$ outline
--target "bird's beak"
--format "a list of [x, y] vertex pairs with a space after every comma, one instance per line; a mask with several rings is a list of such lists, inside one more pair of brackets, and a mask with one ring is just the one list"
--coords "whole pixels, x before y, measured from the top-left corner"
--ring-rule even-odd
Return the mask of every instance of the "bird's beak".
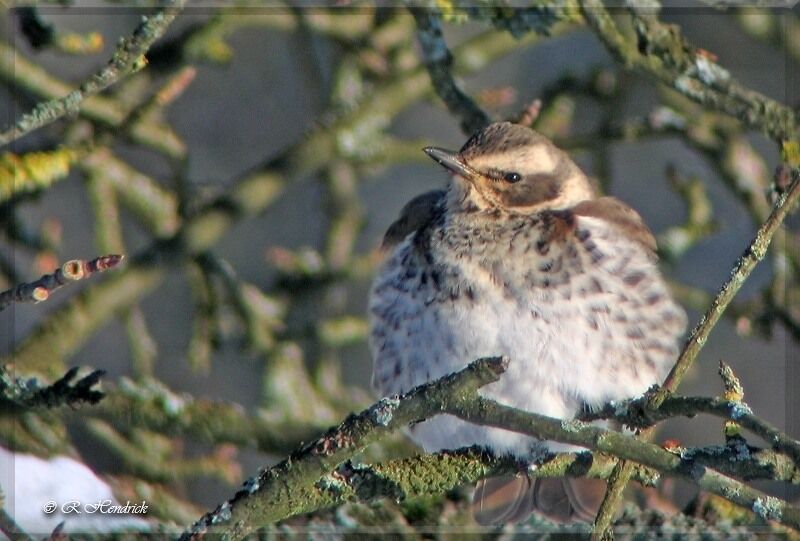
[[441, 165], [454, 174], [458, 175], [468, 180], [473, 180], [479, 175], [475, 170], [470, 167], [462, 160], [457, 152], [451, 151], [436, 147], [426, 147], [422, 150], [434, 160]]

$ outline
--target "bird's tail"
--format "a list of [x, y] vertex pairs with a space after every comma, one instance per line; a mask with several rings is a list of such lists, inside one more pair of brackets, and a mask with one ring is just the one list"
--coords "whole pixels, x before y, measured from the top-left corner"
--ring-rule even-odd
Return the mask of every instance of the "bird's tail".
[[484, 525], [492, 525], [521, 522], [535, 512], [557, 523], [565, 523], [581, 521], [592, 522], [597, 513], [604, 497], [606, 485], [605, 480], [580, 478], [531, 478], [524, 474], [514, 476], [490, 478], [480, 481], [473, 496], [472, 507], [473, 516], [478, 523]]

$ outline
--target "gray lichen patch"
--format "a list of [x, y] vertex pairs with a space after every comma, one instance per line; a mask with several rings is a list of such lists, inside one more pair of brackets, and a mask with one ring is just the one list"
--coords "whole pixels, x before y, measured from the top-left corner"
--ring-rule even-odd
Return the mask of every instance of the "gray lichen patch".
[[783, 503], [775, 497], [768, 496], [763, 498], [757, 498], [753, 504], [753, 511], [760, 517], [766, 520], [779, 520], [782, 518], [783, 510]]
[[247, 493], [251, 495], [258, 491], [260, 487], [260, 481], [259, 476], [249, 477], [244, 483], [243, 486], [243, 490], [247, 492]]
[[211, 524], [217, 524], [229, 521], [232, 517], [230, 503], [226, 501], [217, 509], [211, 518]]
[[392, 421], [394, 410], [399, 406], [400, 402], [399, 397], [384, 397], [373, 407], [372, 412], [373, 419], [378, 425], [387, 426]]
[[694, 68], [695, 68], [698, 78], [706, 84], [712, 86], [717, 85], [722, 86], [730, 81], [730, 73], [709, 59], [703, 56], [698, 56], [695, 60]]
[[723, 486], [722, 491], [724, 496], [729, 499], [735, 499], [740, 497], [740, 488], [738, 487]]
[[747, 415], [752, 414], [752, 410], [746, 403], [742, 402], [737, 402], [730, 405], [730, 412], [732, 419], [739, 419]]
[[324, 476], [317, 481], [315, 485], [318, 489], [336, 494], [342, 494], [348, 487], [347, 482], [334, 472], [334, 473]]
[[562, 430], [572, 433], [576, 433], [588, 426], [586, 423], [577, 419], [571, 419], [567, 420], [562, 420], [561, 425]]

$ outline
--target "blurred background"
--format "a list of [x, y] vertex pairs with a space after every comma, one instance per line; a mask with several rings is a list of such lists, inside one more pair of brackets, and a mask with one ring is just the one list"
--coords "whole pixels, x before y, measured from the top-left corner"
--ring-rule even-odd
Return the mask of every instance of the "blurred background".
[[[129, 260], [118, 269], [63, 288], [42, 304], [17, 304], [0, 313], [0, 351], [16, 375], [55, 379], [71, 366], [103, 369], [109, 398], [97, 406], [0, 420], [3, 446], [42, 456], [68, 453], [109, 478], [120, 494], [140, 496], [145, 485], [181, 502], [160, 518], [180, 523], [232, 496], [242, 480], [374, 400], [369, 385], [371, 362], [365, 341], [367, 293], [383, 232], [411, 197], [445, 184], [447, 176], [418, 149], [429, 143], [456, 149], [467, 139], [458, 122], [430, 90], [410, 14], [392, 8], [188, 8], [148, 53], [149, 66], [103, 92], [101, 105], [117, 113], [71, 115], [24, 137], [3, 150], [21, 160], [37, 151], [45, 162], [67, 154], [68, 171], [52, 174], [34, 188], [4, 196], [0, 210], [0, 289], [37, 278], [70, 259], [124, 252]], [[543, 104], [535, 126], [563, 147], [609, 192], [635, 207], [659, 238], [663, 267], [694, 324], [743, 251], [771, 205], [770, 186], [781, 157], [777, 145], [726, 116], [703, 109], [650, 79], [622, 70], [590, 29], [575, 26], [544, 37], [516, 28], [518, 35], [457, 13], [443, 25], [463, 89], [497, 119], [515, 118], [536, 98]], [[800, 437], [798, 285], [795, 275], [796, 215], [713, 333], [680, 392], [690, 395], [716, 396], [723, 390], [717, 371], [720, 358], [733, 367], [755, 414]], [[151, 9], [77, 5], [8, 10], [2, 14], [3, 60], [0, 106], [6, 128], [64, 83], [76, 86], [108, 62], [120, 37], [128, 37]], [[795, 108], [800, 104], [800, 18], [797, 11], [687, 7], [662, 10], [661, 21], [678, 25], [688, 41], [708, 52], [743, 85]], [[236, 404], [235, 414], [264, 428], [258, 435], [222, 435], [213, 423], [163, 427], [136, 412], [165, 407], [170, 398], [195, 405]], [[190, 257], [182, 246], [158, 246], [154, 273], [141, 270], [139, 256], [213, 208], [245, 198], [259, 203], [232, 211], [224, 234]], [[665, 422], [656, 439], [678, 438], [686, 447], [723, 442], [721, 421], [704, 417]], [[413, 454], [400, 435], [366, 457], [370, 460]], [[693, 488], [676, 483], [666, 491], [682, 508], [694, 495]], [[60, 335], [64, 320], [76, 325], [75, 317], [98, 321]], [[784, 485], [761, 483], [760, 488], [792, 499]], [[251, 179], [260, 188], [250, 194], [235, 189]], [[102, 284], [110, 285], [93, 299], [90, 291]]]

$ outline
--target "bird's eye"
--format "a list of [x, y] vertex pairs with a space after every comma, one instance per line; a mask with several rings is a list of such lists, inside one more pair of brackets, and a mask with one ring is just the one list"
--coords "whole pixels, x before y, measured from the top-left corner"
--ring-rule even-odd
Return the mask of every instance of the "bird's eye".
[[521, 179], [521, 175], [515, 172], [509, 172], [504, 175], [504, 180], [510, 183], [514, 183], [520, 181]]

